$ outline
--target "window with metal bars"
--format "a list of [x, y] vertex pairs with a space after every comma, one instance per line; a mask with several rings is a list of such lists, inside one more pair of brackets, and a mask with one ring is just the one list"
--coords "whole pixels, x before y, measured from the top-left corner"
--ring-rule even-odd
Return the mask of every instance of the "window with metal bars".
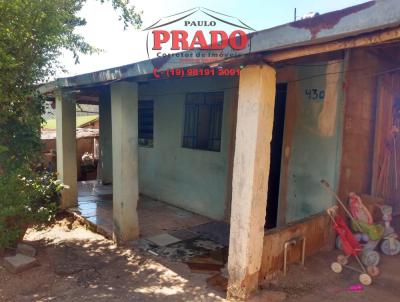
[[222, 116], [223, 110], [223, 104], [224, 92], [210, 92], [208, 93], [190, 93], [186, 95], [185, 108], [184, 127], [183, 142], [182, 146], [186, 148], [198, 149], [212, 151], [220, 151], [221, 143]]
[[154, 116], [154, 104], [153, 100], [139, 100], [138, 105], [138, 143], [140, 146], [153, 147], [153, 138]]

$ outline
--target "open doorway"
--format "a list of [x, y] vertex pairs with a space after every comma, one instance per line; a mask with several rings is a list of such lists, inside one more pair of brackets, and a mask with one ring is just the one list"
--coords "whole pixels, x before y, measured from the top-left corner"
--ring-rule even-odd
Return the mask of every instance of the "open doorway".
[[268, 187], [266, 221], [265, 228], [268, 229], [275, 228], [277, 224], [277, 218], [279, 198], [280, 175], [283, 139], [285, 119], [287, 88], [287, 83], [279, 83], [276, 87], [276, 92], [274, 112], [274, 120], [271, 144], [269, 176]]

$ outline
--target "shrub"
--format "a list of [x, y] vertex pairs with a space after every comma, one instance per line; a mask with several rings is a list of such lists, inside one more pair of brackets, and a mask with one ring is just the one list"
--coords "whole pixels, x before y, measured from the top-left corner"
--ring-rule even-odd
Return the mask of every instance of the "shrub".
[[[35, 224], [39, 224], [50, 219], [55, 214], [60, 185], [56, 183], [53, 175], [32, 172], [31, 168], [36, 166], [40, 161], [41, 150], [40, 131], [45, 97], [38, 94], [38, 85], [52, 78], [61, 66], [60, 57], [65, 50], [71, 51], [77, 62], [80, 54], [91, 54], [98, 50], [86, 42], [83, 36], [79, 35], [76, 30], [85, 25], [87, 21], [78, 14], [87, 0], [43, 0], [39, 1], [15, 0], [0, 0], [0, 248], [10, 246], [22, 236], [26, 227]], [[138, 28], [141, 24], [141, 14], [125, 0], [97, 0], [101, 3], [109, 2], [117, 12], [125, 27], [132, 25]]]
[[33, 226], [39, 226], [52, 220], [57, 212], [60, 196], [60, 192], [63, 187], [56, 179], [54, 174], [46, 172], [27, 172], [23, 173], [14, 173], [0, 178], [0, 249], [12, 247], [21, 239], [25, 233], [27, 228]]

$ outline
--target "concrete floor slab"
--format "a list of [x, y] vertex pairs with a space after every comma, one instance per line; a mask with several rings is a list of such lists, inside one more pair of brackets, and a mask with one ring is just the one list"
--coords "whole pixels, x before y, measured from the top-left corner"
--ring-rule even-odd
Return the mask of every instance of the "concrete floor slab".
[[[161, 201], [155, 200], [146, 196], [140, 196], [138, 206], [138, 210], [140, 230], [140, 236], [144, 238], [166, 233], [174, 236], [173, 232], [180, 231], [199, 225], [206, 224], [213, 221], [205, 217], [170, 205]], [[113, 226], [113, 216], [112, 191], [112, 185], [103, 186], [95, 181], [78, 182], [78, 206], [70, 210], [93, 225], [93, 229], [101, 230], [101, 234], [105, 235], [108, 238], [112, 238]], [[180, 232], [181, 237], [177, 236], [178, 239], [186, 239], [196, 237], [187, 235], [185, 236]]]
[[146, 238], [148, 240], [160, 246], [167, 246], [178, 242], [181, 241], [180, 239], [166, 233], [162, 233], [164, 234], [161, 234]]

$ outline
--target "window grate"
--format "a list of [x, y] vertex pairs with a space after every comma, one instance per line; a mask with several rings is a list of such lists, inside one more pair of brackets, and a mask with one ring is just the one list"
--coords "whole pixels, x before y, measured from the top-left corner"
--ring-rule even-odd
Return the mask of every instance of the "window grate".
[[154, 117], [154, 104], [153, 100], [139, 100], [138, 105], [138, 143], [140, 146], [153, 147], [153, 139]]
[[215, 151], [220, 151], [221, 141], [222, 120], [224, 92], [213, 92], [211, 93], [191, 93], [186, 95], [184, 128], [183, 143], [183, 147], [188, 148]]

